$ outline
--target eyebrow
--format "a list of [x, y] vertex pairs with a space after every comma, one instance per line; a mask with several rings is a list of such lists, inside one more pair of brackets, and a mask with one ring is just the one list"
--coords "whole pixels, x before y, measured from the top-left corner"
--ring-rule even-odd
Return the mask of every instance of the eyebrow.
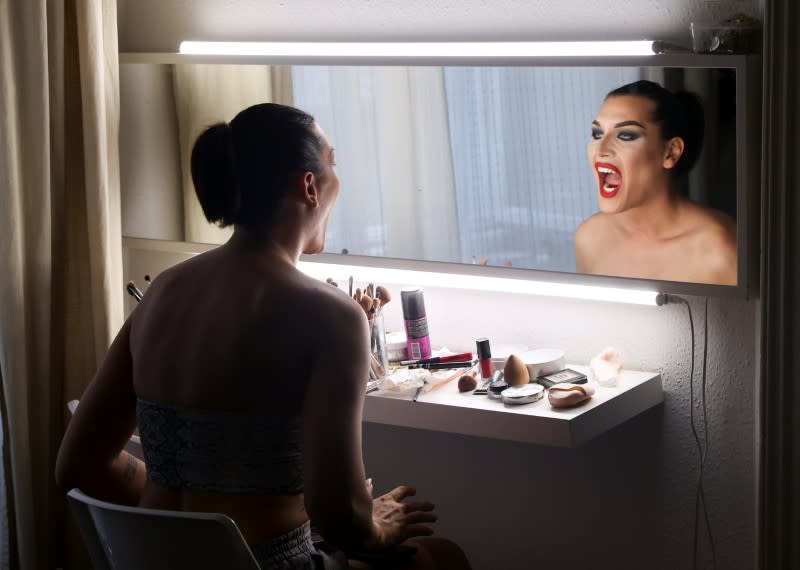
[[[637, 121], [633, 120], [626, 120], [628, 121], [623, 121], [614, 125], [614, 128], [619, 128], [627, 126], [637, 126], [645, 130], [647, 130], [645, 126]], [[600, 127], [600, 124], [594, 119], [591, 124]]]

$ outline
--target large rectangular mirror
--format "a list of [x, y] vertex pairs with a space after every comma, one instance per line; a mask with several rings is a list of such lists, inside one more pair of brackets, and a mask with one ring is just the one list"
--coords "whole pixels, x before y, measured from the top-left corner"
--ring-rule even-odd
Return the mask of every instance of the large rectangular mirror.
[[[188, 165], [192, 142], [207, 125], [232, 118], [240, 109], [265, 100], [292, 104], [314, 115], [335, 148], [342, 190], [327, 230], [326, 253], [501, 267], [549, 272], [622, 277], [660, 282], [699, 283], [736, 288], [744, 279], [744, 177], [742, 61], [725, 57], [725, 66], [636, 65], [548, 66], [263, 65], [190, 63], [122, 63], [121, 68], [121, 173], [124, 236], [220, 244], [230, 233], [206, 223], [194, 194]], [[640, 95], [613, 95], [615, 105], [604, 105], [608, 92], [641, 80], [655, 82], [673, 93], [688, 91], [695, 94], [703, 112], [704, 133], [697, 160], [685, 176], [671, 176], [668, 153], [675, 151], [654, 114], [655, 102]], [[670, 196], [657, 194], [664, 185], [664, 177], [670, 180]], [[687, 140], [682, 160], [692, 151]]]

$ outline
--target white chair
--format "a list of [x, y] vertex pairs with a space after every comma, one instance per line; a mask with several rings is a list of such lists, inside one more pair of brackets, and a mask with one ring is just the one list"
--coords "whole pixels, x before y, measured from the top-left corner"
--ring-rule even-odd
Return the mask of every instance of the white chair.
[[225, 515], [216, 513], [201, 513], [148, 509], [114, 504], [92, 498], [76, 488], [68, 492], [68, 499], [91, 558], [95, 570], [164, 570], [193, 569], [260, 570], [259, 565], [234, 521]]
[[[123, 449], [135, 457], [143, 460], [143, 451], [141, 445], [141, 440], [139, 436], [133, 433]], [[79, 400], [75, 399], [68, 401], [67, 406], [71, 415], [73, 415], [79, 404]]]

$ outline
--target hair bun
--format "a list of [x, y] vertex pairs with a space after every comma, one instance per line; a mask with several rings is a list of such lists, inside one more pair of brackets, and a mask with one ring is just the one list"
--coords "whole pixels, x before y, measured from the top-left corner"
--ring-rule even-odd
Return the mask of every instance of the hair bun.
[[209, 127], [197, 138], [191, 156], [191, 175], [199, 201], [205, 216], [209, 222], [217, 223], [222, 227], [233, 224], [237, 216], [241, 202], [232, 129], [228, 123], [220, 122]]
[[680, 91], [675, 94], [675, 99], [680, 108], [685, 124], [683, 131], [683, 136], [685, 140], [685, 150], [682, 159], [681, 172], [688, 172], [695, 163], [701, 153], [705, 131], [705, 119], [702, 101], [697, 94], [689, 91]]

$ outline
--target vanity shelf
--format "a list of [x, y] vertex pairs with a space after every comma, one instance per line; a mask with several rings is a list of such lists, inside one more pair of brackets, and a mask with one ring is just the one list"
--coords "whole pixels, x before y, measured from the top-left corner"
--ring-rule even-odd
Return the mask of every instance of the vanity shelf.
[[[364, 421], [368, 422], [559, 447], [576, 447], [645, 411], [662, 403], [664, 398], [660, 373], [627, 370], [622, 372], [617, 387], [598, 387], [596, 393], [583, 405], [574, 408], [554, 409], [545, 398], [535, 403], [517, 406], [507, 406], [500, 401], [468, 392], [459, 394], [455, 380], [429, 392], [420, 394], [416, 402], [409, 397], [386, 396], [378, 392], [367, 395], [363, 415]], [[587, 366], [569, 365], [572, 369], [587, 373]]]

